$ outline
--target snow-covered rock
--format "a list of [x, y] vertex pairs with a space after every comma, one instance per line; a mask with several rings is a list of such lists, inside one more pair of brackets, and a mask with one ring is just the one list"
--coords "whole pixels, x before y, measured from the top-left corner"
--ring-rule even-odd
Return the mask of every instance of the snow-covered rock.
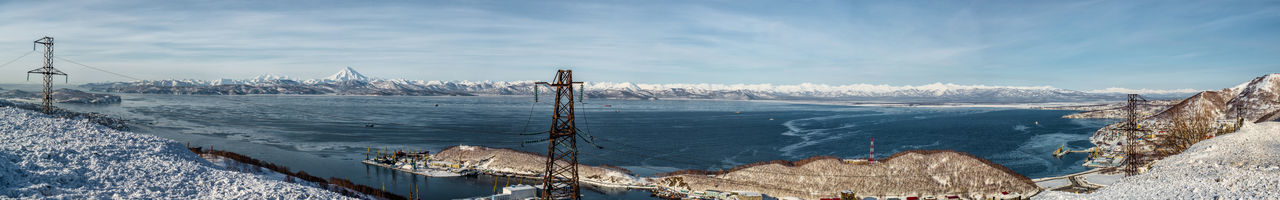
[[0, 111], [0, 191], [0, 198], [39, 199], [343, 199], [347, 197], [321, 189], [269, 179], [261, 176], [224, 170], [189, 151], [181, 144], [158, 137], [114, 130], [83, 120], [52, 118], [40, 113], [4, 106]]
[[1280, 122], [1265, 122], [1256, 124], [1246, 124], [1238, 132], [1224, 135], [1199, 142], [1180, 154], [1168, 157], [1155, 163], [1149, 171], [1143, 174], [1124, 178], [1091, 194], [1076, 194], [1060, 192], [1045, 192], [1035, 197], [1037, 199], [1280, 199]]

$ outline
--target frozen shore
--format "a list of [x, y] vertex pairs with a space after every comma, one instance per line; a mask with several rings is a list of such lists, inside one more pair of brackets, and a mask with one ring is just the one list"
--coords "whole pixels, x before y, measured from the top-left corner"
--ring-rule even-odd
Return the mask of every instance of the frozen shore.
[[225, 170], [187, 150], [182, 144], [158, 137], [115, 130], [84, 120], [52, 118], [40, 113], [11, 107], [1, 107], [0, 112], [0, 157], [0, 198], [43, 199], [100, 199], [104, 198], [123, 199], [346, 199], [347, 197], [321, 189], [277, 180], [262, 176]]

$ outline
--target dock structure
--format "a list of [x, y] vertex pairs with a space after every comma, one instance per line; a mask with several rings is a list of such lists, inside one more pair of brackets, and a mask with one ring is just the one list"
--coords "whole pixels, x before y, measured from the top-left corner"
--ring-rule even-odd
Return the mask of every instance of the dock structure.
[[1096, 154], [1097, 149], [1095, 148], [1090, 148], [1082, 150], [1071, 150], [1066, 148], [1065, 143], [1063, 143], [1063, 145], [1055, 150], [1052, 155], [1056, 158], [1060, 158], [1065, 155], [1071, 153], [1091, 153], [1091, 157], [1095, 152]]
[[409, 173], [431, 177], [444, 177], [473, 176], [479, 173], [476, 169], [466, 168], [461, 165], [438, 161], [433, 161], [427, 152], [420, 152], [408, 153], [403, 151], [389, 152], [391, 150], [386, 150], [378, 149], [373, 152], [371, 147], [366, 153], [366, 159], [361, 161], [362, 163], [396, 170]]

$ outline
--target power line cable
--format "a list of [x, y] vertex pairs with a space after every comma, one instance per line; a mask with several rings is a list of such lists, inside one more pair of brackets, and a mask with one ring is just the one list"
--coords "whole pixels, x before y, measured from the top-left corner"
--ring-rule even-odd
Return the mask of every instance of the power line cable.
[[18, 57], [3, 64], [0, 64], [0, 68], [2, 68], [19, 60], [37, 51], [32, 50], [34, 51], [29, 51], [24, 54], [23, 55]]
[[111, 74], [122, 77], [140, 81], [144, 79], [137, 78], [130, 76], [105, 70], [100, 68], [94, 67], [74, 61], [59, 56], [55, 56], [53, 57], [67, 62], [68, 62], [81, 66], [91, 69]]

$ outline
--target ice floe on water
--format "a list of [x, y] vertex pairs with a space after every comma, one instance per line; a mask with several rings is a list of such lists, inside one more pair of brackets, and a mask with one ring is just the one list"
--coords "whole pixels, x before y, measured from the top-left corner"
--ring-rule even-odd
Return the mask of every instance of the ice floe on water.
[[781, 124], [789, 130], [780, 134], [782, 135], [799, 137], [802, 141], [784, 146], [779, 149], [782, 153], [782, 155], [794, 158], [803, 156], [796, 153], [797, 150], [811, 146], [841, 139], [851, 135], [863, 132], [854, 128], [860, 126], [856, 123], [850, 122], [843, 122], [839, 119], [858, 117], [868, 115], [835, 115], [791, 120]]
[[908, 150], [925, 149], [931, 149], [931, 148], [940, 146], [943, 143], [940, 141], [934, 141], [934, 142], [927, 144], [912, 145], [910, 144], [906, 145], [902, 145], [898, 147], [893, 149], [893, 152], [899, 152]]
[[1030, 132], [1028, 131], [1031, 127], [1024, 125], [1018, 124], [1020, 125], [1017, 125], [1013, 126], [1013, 129], [1020, 132], [1026, 133]]

